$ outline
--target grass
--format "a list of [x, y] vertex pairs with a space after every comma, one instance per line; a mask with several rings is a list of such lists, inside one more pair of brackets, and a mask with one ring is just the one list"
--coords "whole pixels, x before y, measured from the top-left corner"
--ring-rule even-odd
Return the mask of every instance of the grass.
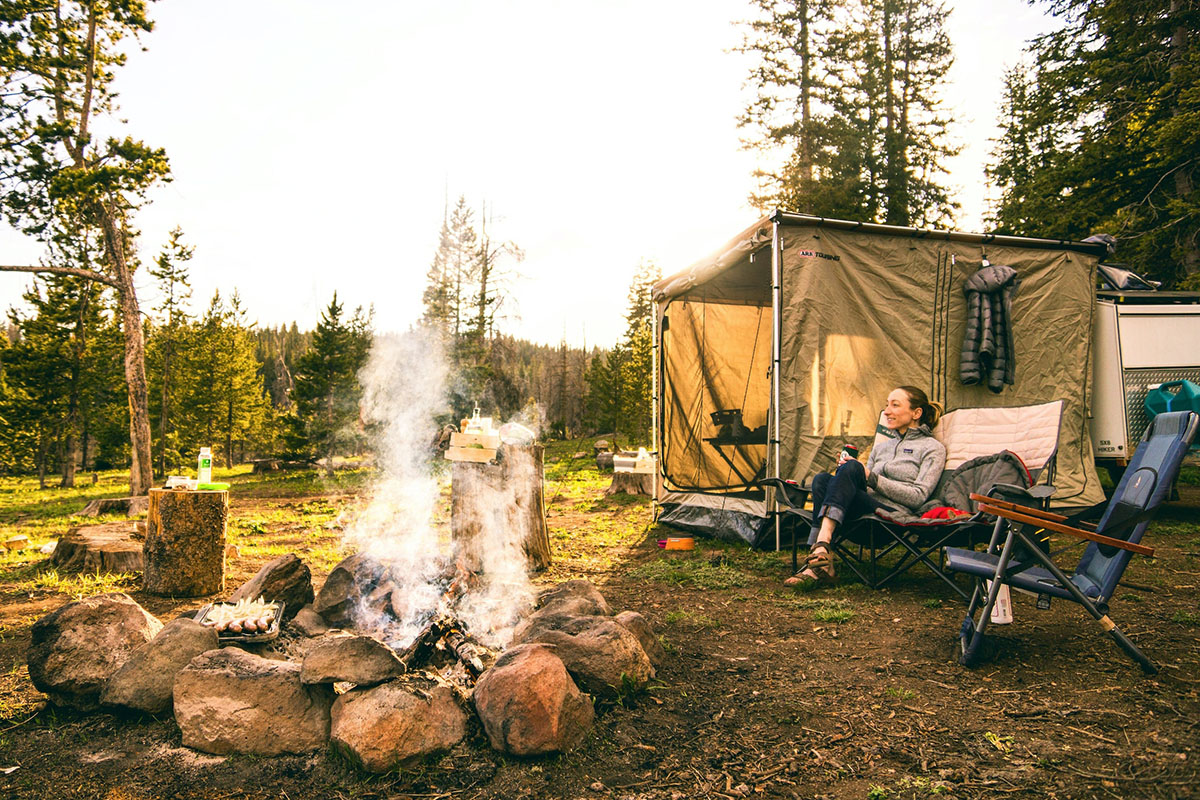
[[916, 693], [910, 690], [896, 687], [887, 687], [885, 690], [885, 694], [890, 697], [901, 700], [906, 701], [912, 700], [916, 697]]
[[629, 578], [672, 586], [682, 586], [704, 589], [728, 589], [747, 585], [750, 579], [743, 570], [722, 561], [714, 564], [710, 558], [698, 553], [687, 555], [664, 555], [630, 569]]
[[719, 628], [722, 624], [718, 619], [701, 614], [683, 610], [673, 610], [664, 615], [664, 621], [670, 626], [682, 626], [698, 628]]
[[1200, 627], [1200, 614], [1193, 612], [1180, 610], [1175, 612], [1171, 618], [1172, 622], [1189, 627]]

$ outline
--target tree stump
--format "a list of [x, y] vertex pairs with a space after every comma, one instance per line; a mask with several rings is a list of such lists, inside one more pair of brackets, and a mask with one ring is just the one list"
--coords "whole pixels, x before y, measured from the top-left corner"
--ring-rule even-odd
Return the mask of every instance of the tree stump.
[[627, 494], [653, 496], [654, 482], [654, 475], [650, 473], [620, 472], [614, 472], [612, 481], [605, 492], [606, 496], [614, 495], [622, 492]]
[[151, 489], [145, 546], [145, 567], [142, 586], [148, 593], [176, 596], [202, 596], [222, 592], [225, 587], [226, 530], [228, 513], [228, 492]]
[[452, 536], [460, 545], [464, 566], [472, 571], [486, 571], [488, 560], [503, 556], [502, 549], [519, 541], [532, 571], [541, 571], [551, 564], [549, 534], [544, 502], [544, 447], [540, 445], [502, 445], [499, 451], [500, 464], [456, 462], [452, 465], [451, 517]]
[[138, 534], [136, 527], [129, 521], [73, 528], [60, 538], [50, 559], [50, 564], [59, 570], [70, 571], [115, 573], [140, 572], [144, 567], [143, 544], [136, 538]]
[[145, 496], [136, 496], [134, 497], [112, 498], [104, 498], [91, 501], [78, 515], [83, 516], [97, 516], [110, 513], [123, 513], [130, 517], [147, 511], [149, 499]]

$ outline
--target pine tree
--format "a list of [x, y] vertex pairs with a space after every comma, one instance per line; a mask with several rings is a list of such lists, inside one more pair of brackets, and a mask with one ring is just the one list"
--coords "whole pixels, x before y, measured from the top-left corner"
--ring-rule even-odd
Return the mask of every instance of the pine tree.
[[311, 454], [325, 459], [326, 474], [333, 475], [333, 458], [340, 448], [357, 441], [358, 436], [355, 429], [359, 416], [359, 402], [363, 391], [356, 375], [366, 363], [370, 345], [370, 319], [360, 311], [348, 322], [343, 320], [343, 307], [335, 294], [313, 333], [311, 348], [297, 359], [294, 375], [295, 385], [293, 396], [295, 404], [294, 430], [300, 444]]
[[943, 184], [943, 162], [957, 150], [947, 143], [947, 122], [940, 110], [940, 92], [953, 59], [944, 24], [948, 13], [938, 0], [858, 0], [844, 4], [805, 2], [763, 2], [758, 3], [764, 16], [750, 24], [758, 37], [742, 49], [760, 56], [749, 81], [758, 93], [740, 122], [755, 133], [749, 145], [782, 161], [778, 169], [761, 174], [763, 189], [751, 199], [762, 207], [772, 204], [814, 214], [901, 225], [947, 224], [955, 208]]
[[[1004, 232], [1060, 238], [1080, 238], [1102, 231], [1117, 236], [1119, 259], [1168, 284], [1200, 279], [1200, 234], [1200, 33], [1200, 6], [1193, 0], [1055, 0], [1044, 3], [1063, 24], [1061, 28], [1033, 41], [1028, 49], [1033, 65], [1027, 80], [1010, 79], [1005, 101], [1006, 126], [994, 152], [989, 173], [1000, 193], [992, 218]], [[1027, 149], [1032, 156], [1022, 170], [1021, 156]]]
[[177, 227], [170, 232], [168, 242], [148, 271], [158, 284], [160, 301], [156, 308], [160, 316], [160, 324], [156, 327], [150, 341], [151, 381], [152, 394], [158, 402], [157, 417], [159, 425], [157, 443], [159, 475], [167, 475], [167, 465], [178, 466], [182, 460], [179, 441], [173, 418], [172, 399], [176, 360], [185, 328], [189, 322], [187, 304], [191, 294], [189, 270], [186, 263], [194, 256], [194, 248], [183, 244], [183, 231]]

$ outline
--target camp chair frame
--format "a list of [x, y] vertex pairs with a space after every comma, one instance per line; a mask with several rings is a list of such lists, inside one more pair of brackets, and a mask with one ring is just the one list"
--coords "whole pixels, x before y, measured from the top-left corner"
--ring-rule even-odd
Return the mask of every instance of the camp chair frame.
[[[1123, 478], [1106, 507], [1103, 529], [1085, 523], [1069, 524], [1077, 519], [974, 494], [982, 510], [997, 517], [992, 536], [985, 554], [947, 548], [948, 568], [974, 575], [974, 587], [959, 634], [961, 649], [960, 663], [969, 667], [979, 664], [993, 608], [1002, 585], [1038, 594], [1040, 608], [1048, 608], [1050, 596], [1078, 602], [1099, 625], [1149, 676], [1157, 673], [1158, 668], [1108, 616], [1108, 603], [1129, 560], [1125, 558], [1111, 575], [1107, 573], [1099, 597], [1091, 598], [1053, 562], [1053, 554], [1045, 552], [1025, 531], [1040, 529], [1088, 542], [1077, 572], [1103, 547], [1152, 557], [1155, 550], [1139, 543], [1146, 527], [1169, 497], [1181, 463], [1200, 425], [1200, 416], [1191, 411], [1160, 414], [1149, 425], [1125, 475], [1148, 472], [1154, 481], [1144, 499], [1122, 517], [1115, 513], [1124, 502], [1130, 480]], [[1157, 434], [1183, 442], [1169, 450], [1156, 468], [1143, 463], [1147, 444], [1155, 434], [1156, 426], [1176, 429]], [[1127, 534], [1127, 538], [1117, 538], [1107, 533]]]

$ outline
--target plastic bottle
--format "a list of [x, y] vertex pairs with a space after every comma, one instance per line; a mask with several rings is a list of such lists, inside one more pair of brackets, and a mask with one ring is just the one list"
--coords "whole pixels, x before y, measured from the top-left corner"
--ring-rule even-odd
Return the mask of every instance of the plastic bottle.
[[201, 446], [198, 459], [198, 484], [206, 484], [212, 482], [212, 463], [211, 448]]

